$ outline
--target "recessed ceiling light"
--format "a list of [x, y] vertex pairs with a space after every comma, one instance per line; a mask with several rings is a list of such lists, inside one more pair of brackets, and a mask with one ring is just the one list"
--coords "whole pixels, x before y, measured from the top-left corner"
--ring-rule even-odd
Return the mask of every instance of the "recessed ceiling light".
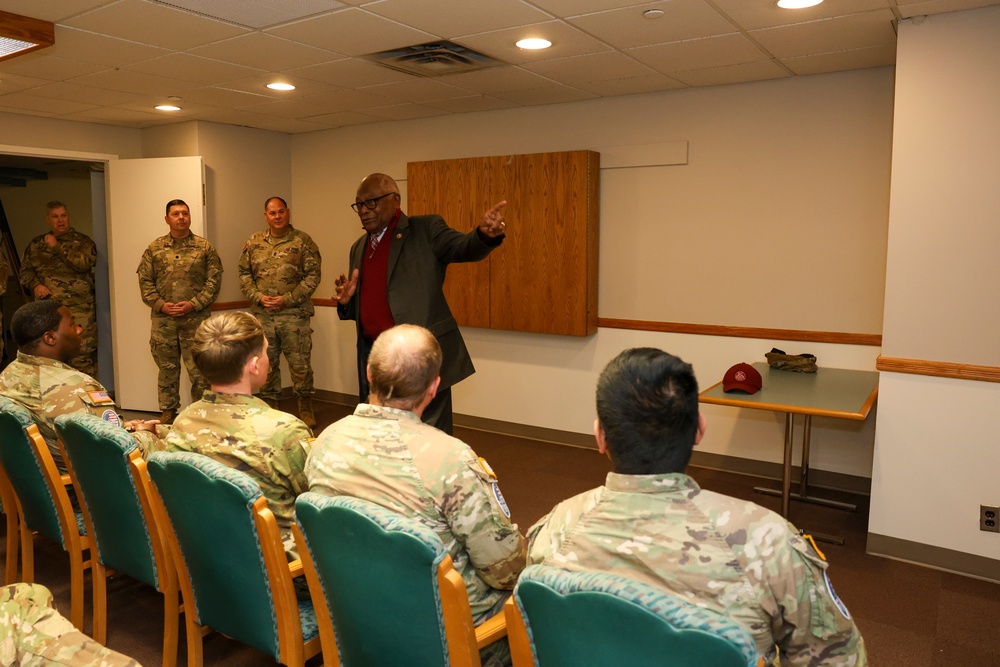
[[273, 90], [282, 91], [288, 91], [295, 90], [296, 87], [294, 85], [287, 83], [279, 83], [269, 83], [266, 87]]
[[650, 9], [643, 12], [643, 17], [647, 19], [656, 19], [661, 17], [664, 15], [664, 11], [659, 9]]
[[787, 9], [801, 9], [815, 6], [823, 2], [823, 0], [777, 0], [776, 6]]
[[516, 42], [516, 46], [522, 49], [531, 50], [535, 50], [548, 48], [553, 44], [549, 41], [541, 38], [526, 38]]
[[175, 105], [167, 104], [161, 104], [163, 105], [158, 105], [154, 107], [156, 110], [165, 111], [177, 111], [181, 110], [181, 107]]

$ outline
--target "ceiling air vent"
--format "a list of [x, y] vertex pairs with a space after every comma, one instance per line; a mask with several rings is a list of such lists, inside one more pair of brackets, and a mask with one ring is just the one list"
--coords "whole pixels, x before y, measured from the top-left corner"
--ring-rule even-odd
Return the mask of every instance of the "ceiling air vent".
[[432, 77], [446, 74], [468, 72], [506, 64], [468, 48], [446, 41], [438, 41], [365, 55], [363, 58], [392, 69], [423, 77]]

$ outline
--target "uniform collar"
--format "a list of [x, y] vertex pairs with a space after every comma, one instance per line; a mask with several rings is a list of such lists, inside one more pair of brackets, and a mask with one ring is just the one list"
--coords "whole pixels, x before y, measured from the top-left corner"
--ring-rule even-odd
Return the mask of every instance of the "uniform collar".
[[24, 364], [36, 366], [48, 366], [72, 370], [71, 366], [57, 360], [37, 355], [32, 355], [19, 351], [17, 353], [17, 361]]
[[701, 488], [694, 479], [683, 473], [673, 473], [650, 475], [628, 475], [611, 472], [607, 475], [605, 486], [612, 491], [635, 493], [675, 494], [689, 496], [699, 493]]
[[420, 421], [420, 417], [411, 411], [394, 408], [386, 406], [377, 406], [369, 404], [359, 403], [355, 410], [354, 415], [360, 417], [398, 421]]

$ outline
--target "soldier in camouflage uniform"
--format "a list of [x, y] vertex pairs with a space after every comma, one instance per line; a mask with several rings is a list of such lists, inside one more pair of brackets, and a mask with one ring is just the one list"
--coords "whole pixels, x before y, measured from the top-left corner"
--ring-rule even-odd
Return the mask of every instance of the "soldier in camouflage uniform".
[[[327, 427], [318, 438], [306, 467], [310, 490], [331, 496], [344, 495], [365, 499], [423, 523], [439, 536], [464, 580], [474, 621], [478, 624], [501, 609], [525, 564], [525, 540], [511, 519], [493, 471], [468, 445], [421, 421], [421, 413], [434, 396], [440, 381], [441, 350], [432, 333], [416, 325], [399, 325], [379, 334], [369, 355], [370, 404], [359, 404], [353, 414]], [[509, 664], [509, 646], [500, 641], [483, 651], [483, 665]]]
[[239, 278], [242, 292], [252, 303], [251, 311], [260, 321], [267, 335], [270, 374], [260, 396], [271, 405], [275, 407], [281, 391], [280, 356], [283, 351], [288, 362], [294, 394], [297, 398], [299, 415], [310, 429], [316, 426], [311, 400], [314, 390], [311, 363], [312, 335], [310, 320], [315, 313], [311, 297], [321, 279], [321, 256], [318, 248], [309, 235], [293, 227], [290, 222], [290, 209], [281, 197], [272, 197], [265, 201], [265, 218], [269, 228], [255, 233], [244, 245], [239, 263]]
[[25, 247], [20, 272], [20, 284], [37, 299], [54, 298], [70, 309], [83, 331], [83, 341], [80, 352], [69, 364], [90, 376], [96, 375], [97, 325], [95, 310], [94, 281], [94, 269], [97, 257], [96, 246], [92, 239], [71, 227], [66, 207], [62, 202], [53, 201], [47, 204], [47, 220], [52, 232], [37, 236]]
[[13, 315], [10, 328], [14, 341], [18, 346], [17, 358], [0, 373], [0, 394], [18, 403], [31, 412], [60, 472], [67, 473], [57, 442], [54, 419], [64, 414], [87, 412], [124, 427], [131, 432], [144, 458], [163, 447], [156, 431], [156, 422], [137, 420], [123, 423], [112, 400], [103, 386], [93, 378], [69, 366], [67, 361], [75, 357], [81, 345], [80, 328], [69, 309], [51, 298], [22, 305]]
[[211, 387], [200, 400], [186, 407], [177, 417], [166, 439], [167, 451], [189, 451], [203, 454], [247, 474], [257, 482], [278, 522], [286, 552], [291, 560], [297, 558], [291, 527], [294, 517], [294, 499], [308, 488], [304, 470], [312, 432], [295, 416], [272, 408], [251, 393], [263, 385], [268, 375], [267, 341], [262, 327], [255, 317], [245, 312], [217, 313], [199, 326], [193, 346], [194, 360]]
[[191, 383], [192, 401], [198, 401], [207, 387], [191, 357], [191, 345], [198, 327], [210, 314], [209, 306], [216, 300], [221, 286], [222, 266], [220, 258], [211, 242], [190, 232], [190, 213], [188, 205], [179, 199], [167, 203], [165, 219], [170, 229], [168, 234], [153, 241], [144, 253], [137, 271], [142, 299], [151, 309], [152, 322], [150, 344], [152, 355], [158, 367], [158, 399], [162, 423], [172, 423], [179, 406], [180, 360], [184, 361]]
[[595, 432], [600, 453], [609, 455], [613, 466], [605, 485], [563, 502], [529, 530], [529, 561], [571, 570], [608, 572], [656, 586], [702, 607], [724, 614], [749, 631], [766, 663], [773, 664], [779, 649], [781, 667], [812, 666], [842, 667], [867, 665], [864, 643], [847, 609], [833, 591], [824, 557], [781, 516], [749, 502], [702, 490], [692, 478], [684, 474], [693, 447], [704, 434], [705, 423], [698, 411], [698, 387], [691, 366], [659, 349], [627, 349], [609, 364], [598, 381]]
[[0, 588], [0, 665], [20, 665], [26, 667], [141, 667], [135, 660], [107, 648], [81, 632], [55, 610], [51, 592], [41, 584], [17, 583]]

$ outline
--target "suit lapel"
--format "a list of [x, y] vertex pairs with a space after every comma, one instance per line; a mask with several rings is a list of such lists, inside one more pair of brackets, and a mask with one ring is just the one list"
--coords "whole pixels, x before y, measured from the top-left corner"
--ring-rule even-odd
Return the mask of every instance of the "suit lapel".
[[400, 254], [401, 248], [409, 233], [409, 224], [408, 217], [405, 213], [401, 213], [396, 225], [390, 244], [387, 271], [387, 285], [392, 275]]

